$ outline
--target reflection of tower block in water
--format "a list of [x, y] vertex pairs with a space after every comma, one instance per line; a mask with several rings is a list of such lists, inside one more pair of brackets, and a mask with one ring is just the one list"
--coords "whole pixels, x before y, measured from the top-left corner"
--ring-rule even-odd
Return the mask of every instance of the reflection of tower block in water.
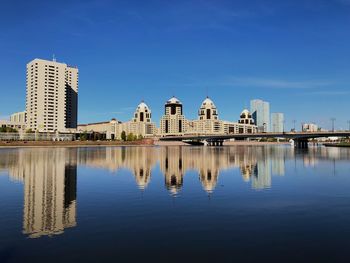
[[261, 189], [270, 188], [271, 186], [271, 164], [270, 159], [265, 159], [263, 160], [258, 160], [257, 164], [252, 181], [252, 188], [257, 189]]
[[206, 169], [208, 170], [200, 170], [200, 180], [202, 184], [204, 190], [208, 192], [208, 193], [212, 193], [216, 186], [218, 178], [219, 172], [217, 169], [212, 171], [211, 169]]
[[[33, 238], [45, 235], [55, 235], [63, 233], [65, 228], [76, 226], [76, 196], [77, 178], [76, 159], [77, 149], [56, 149], [53, 151], [48, 149], [44, 149], [33, 152], [26, 152], [26, 159], [31, 161], [24, 167], [24, 209], [23, 232]], [[69, 163], [68, 160], [75, 160], [75, 163]]]
[[248, 182], [253, 174], [253, 173], [256, 169], [256, 164], [241, 164], [240, 167], [241, 172], [243, 180], [247, 182]]

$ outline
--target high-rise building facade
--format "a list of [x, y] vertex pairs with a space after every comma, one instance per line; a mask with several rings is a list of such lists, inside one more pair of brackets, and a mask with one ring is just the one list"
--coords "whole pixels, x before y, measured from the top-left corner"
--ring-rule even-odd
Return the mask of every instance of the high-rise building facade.
[[284, 131], [284, 114], [282, 113], [272, 113], [271, 116], [271, 130], [272, 132], [281, 133]]
[[250, 105], [252, 116], [256, 125], [257, 125], [259, 133], [260, 132], [269, 132], [270, 130], [270, 107], [269, 102], [264, 101], [259, 99], [254, 99], [256, 100], [251, 100]]
[[77, 127], [78, 84], [78, 69], [75, 67], [71, 67], [64, 63], [39, 59], [35, 59], [27, 64], [26, 85], [26, 97], [27, 129], [30, 129], [41, 132], [63, 132]]

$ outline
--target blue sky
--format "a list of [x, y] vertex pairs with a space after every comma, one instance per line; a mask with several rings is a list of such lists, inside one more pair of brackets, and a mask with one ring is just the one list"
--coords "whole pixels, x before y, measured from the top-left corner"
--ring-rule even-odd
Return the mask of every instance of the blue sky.
[[25, 108], [25, 64], [35, 58], [51, 59], [54, 53], [58, 61], [79, 66], [79, 123], [107, 120], [114, 117], [123, 121], [130, 119], [134, 109], [141, 100], [145, 100], [153, 112], [153, 120], [159, 123], [165, 101], [174, 94], [184, 103], [184, 111], [187, 118], [195, 118], [200, 104], [207, 94], [212, 98], [218, 108], [221, 120], [237, 120], [242, 109], [249, 106], [250, 99], [260, 98], [270, 102], [272, 111], [285, 113], [286, 125], [290, 129], [293, 118], [300, 122], [315, 122], [326, 128], [330, 127], [330, 117], [336, 117], [336, 128], [347, 128], [349, 119], [350, 71], [350, 0], [234, 1], [74, 1], [35, 1], [1, 0], [0, 5], [0, 116], [4, 117]]

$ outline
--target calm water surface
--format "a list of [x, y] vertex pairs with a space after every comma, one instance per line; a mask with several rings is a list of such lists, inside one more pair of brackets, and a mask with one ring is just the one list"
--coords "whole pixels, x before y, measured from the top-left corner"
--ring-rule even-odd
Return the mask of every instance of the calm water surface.
[[0, 262], [240, 262], [350, 262], [350, 149], [330, 148], [311, 148], [302, 151], [286, 146], [186, 147], [112, 147], [90, 148], [36, 148], [0, 149]]

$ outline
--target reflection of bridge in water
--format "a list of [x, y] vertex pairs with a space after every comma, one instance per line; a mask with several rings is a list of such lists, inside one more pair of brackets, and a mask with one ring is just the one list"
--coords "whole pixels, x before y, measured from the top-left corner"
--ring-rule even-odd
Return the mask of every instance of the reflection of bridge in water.
[[267, 138], [277, 138], [290, 139], [295, 141], [295, 147], [300, 148], [308, 148], [308, 139], [331, 137], [350, 137], [350, 131], [336, 131], [332, 132], [326, 131], [320, 131], [318, 132], [292, 132], [274, 133], [270, 132], [266, 133], [250, 133], [215, 135], [210, 134], [198, 135], [169, 136], [161, 137], [160, 140], [167, 141], [186, 141], [190, 143], [193, 142], [206, 142], [212, 146], [222, 146], [225, 140], [234, 139], [244, 139]]
[[298, 160], [303, 162], [304, 166], [312, 166], [322, 159], [333, 160], [350, 160], [350, 152], [344, 149], [317, 147], [304, 150], [295, 149], [291, 147], [257, 146], [211, 147], [200, 147], [173, 146], [169, 147], [106, 147], [96, 148], [16, 149], [0, 152], [0, 170], [7, 170], [12, 181], [24, 182], [23, 232], [31, 237], [60, 234], [67, 228], [76, 226], [77, 188], [77, 165], [93, 167], [117, 172], [120, 169], [127, 169], [131, 171], [139, 188], [143, 190], [147, 188], [152, 178], [152, 171], [158, 164], [164, 179], [164, 185], [172, 195], [176, 195], [184, 186], [186, 174], [191, 171], [196, 171], [199, 180], [204, 190], [209, 193], [215, 191], [221, 172], [239, 172], [244, 182], [250, 182], [252, 189], [263, 189], [271, 187], [273, 176], [284, 176], [286, 161]]

